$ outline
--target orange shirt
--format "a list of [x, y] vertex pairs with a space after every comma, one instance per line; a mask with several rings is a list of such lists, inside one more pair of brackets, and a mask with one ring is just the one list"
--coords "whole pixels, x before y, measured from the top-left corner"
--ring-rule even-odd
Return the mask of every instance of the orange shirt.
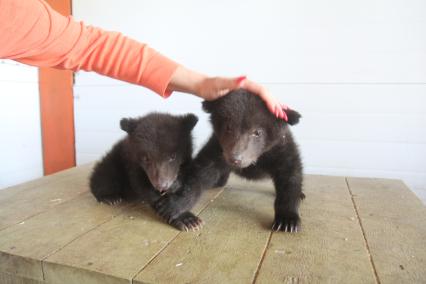
[[179, 65], [167, 58], [146, 45], [124, 36], [117, 32], [109, 32], [74, 21], [71, 16], [66, 17], [56, 12], [44, 0], [0, 0], [0, 59], [12, 59], [27, 64], [42, 67], [51, 67], [76, 71], [80, 70], [91, 71], [117, 79], [144, 86], [165, 97], [170, 95], [166, 90], [172, 75]]

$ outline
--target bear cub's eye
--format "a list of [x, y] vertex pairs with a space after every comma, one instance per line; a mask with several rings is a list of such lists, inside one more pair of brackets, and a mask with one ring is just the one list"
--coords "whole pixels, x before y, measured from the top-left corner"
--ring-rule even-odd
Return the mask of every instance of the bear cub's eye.
[[142, 158], [142, 162], [145, 164], [149, 164], [151, 161], [149, 157], [147, 156], [143, 156]]
[[169, 160], [167, 161], [171, 162], [175, 160], [176, 160], [176, 154], [172, 154], [169, 158]]
[[262, 135], [262, 131], [259, 129], [257, 129], [253, 131], [252, 135], [255, 137], [260, 137]]

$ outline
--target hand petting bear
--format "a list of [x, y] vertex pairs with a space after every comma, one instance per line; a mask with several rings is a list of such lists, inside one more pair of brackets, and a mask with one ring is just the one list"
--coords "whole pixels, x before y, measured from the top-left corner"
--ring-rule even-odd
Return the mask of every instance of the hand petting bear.
[[225, 185], [231, 172], [247, 179], [254, 180], [271, 177], [275, 187], [276, 197], [274, 204], [275, 214], [272, 229], [278, 231], [297, 232], [300, 227], [300, 218], [298, 212], [299, 203], [304, 197], [302, 190], [303, 173], [299, 151], [288, 126], [298, 123], [301, 114], [293, 110], [286, 110], [288, 123], [272, 115], [259, 97], [240, 88], [214, 101], [203, 101], [203, 109], [210, 114], [210, 118], [214, 133], [192, 161], [192, 140], [191, 131], [197, 122], [197, 117], [191, 114], [182, 116], [154, 113], [138, 119], [123, 119], [120, 127], [128, 133], [127, 137], [117, 143], [95, 167], [90, 182], [91, 191], [99, 202], [114, 203], [121, 200], [133, 201], [138, 200], [146, 200], [160, 216], [173, 226], [181, 230], [197, 230], [202, 224], [201, 220], [189, 211], [196, 202], [204, 190]]

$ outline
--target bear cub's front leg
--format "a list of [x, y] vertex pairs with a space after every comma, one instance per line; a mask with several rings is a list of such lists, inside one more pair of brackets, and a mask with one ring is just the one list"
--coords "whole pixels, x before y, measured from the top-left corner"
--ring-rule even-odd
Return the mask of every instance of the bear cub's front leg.
[[203, 222], [201, 219], [189, 211], [181, 210], [179, 203], [176, 197], [170, 196], [165, 196], [161, 198], [156, 202], [152, 205], [157, 214], [165, 220], [171, 225], [178, 229], [187, 231], [192, 230], [198, 230], [202, 228]]
[[168, 223], [181, 230], [197, 230], [201, 228], [203, 224], [202, 220], [189, 211], [197, 200], [198, 200], [199, 194], [195, 192], [184, 186], [184, 188], [179, 191], [174, 193], [166, 194], [158, 199], [152, 206], [159, 216], [166, 220]]
[[272, 230], [277, 231], [281, 231], [293, 233], [294, 232], [298, 232], [300, 229], [300, 217], [298, 211], [299, 203], [305, 196], [302, 191], [302, 177], [300, 172], [289, 177], [288, 176], [284, 178], [280, 177], [275, 177], [274, 180], [276, 192], [276, 199], [274, 204], [275, 214], [274, 222], [272, 226]]

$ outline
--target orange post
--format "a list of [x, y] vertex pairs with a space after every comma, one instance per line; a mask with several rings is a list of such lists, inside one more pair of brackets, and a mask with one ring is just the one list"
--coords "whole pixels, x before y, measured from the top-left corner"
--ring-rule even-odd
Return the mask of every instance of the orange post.
[[[64, 169], [76, 166], [75, 153], [74, 110], [73, 105], [73, 74], [71, 71], [59, 70], [48, 68], [39, 68], [40, 107], [42, 136], [44, 174], [48, 175]], [[64, 15], [71, 15], [71, 0], [48, 0], [47, 2], [56, 10]]]

